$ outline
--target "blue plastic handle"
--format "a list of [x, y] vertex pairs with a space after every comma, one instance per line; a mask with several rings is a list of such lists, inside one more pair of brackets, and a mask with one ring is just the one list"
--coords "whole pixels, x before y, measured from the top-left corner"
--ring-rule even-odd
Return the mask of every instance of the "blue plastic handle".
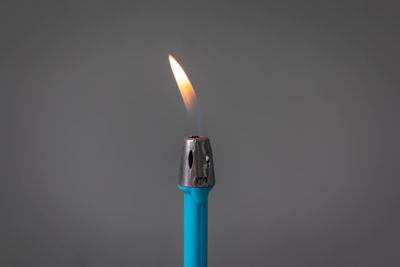
[[208, 195], [212, 188], [213, 187], [203, 188], [191, 188], [178, 185], [179, 189], [184, 192], [184, 267], [207, 267], [207, 251], [208, 229]]

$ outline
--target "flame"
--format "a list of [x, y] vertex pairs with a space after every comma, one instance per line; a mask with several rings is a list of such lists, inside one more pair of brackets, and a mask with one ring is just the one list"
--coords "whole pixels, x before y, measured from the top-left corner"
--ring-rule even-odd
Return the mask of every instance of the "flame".
[[173, 73], [178, 86], [182, 97], [186, 108], [188, 112], [192, 112], [195, 105], [196, 99], [196, 95], [194, 90], [186, 74], [183, 69], [173, 56], [169, 54], [169, 60], [171, 67]]

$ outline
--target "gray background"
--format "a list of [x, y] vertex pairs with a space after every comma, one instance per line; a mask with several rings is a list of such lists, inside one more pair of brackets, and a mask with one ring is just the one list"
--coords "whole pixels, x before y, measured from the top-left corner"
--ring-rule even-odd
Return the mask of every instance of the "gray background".
[[202, 110], [203, 134], [209, 136], [213, 144], [217, 182], [209, 200], [209, 266], [400, 266], [399, 93], [400, 20], [398, 4], [382, 1], [226, 1], [164, 1], [160, 2], [148, 1], [2, 1], [0, 10], [1, 30], [0, 55], [0, 158], [0, 266], [80, 267], [93, 266], [182, 266], [183, 234], [183, 195], [176, 187], [181, 145], [184, 137], [191, 134], [186, 125], [184, 107], [169, 67], [167, 54], [172, 53], [183, 65], [196, 89]]

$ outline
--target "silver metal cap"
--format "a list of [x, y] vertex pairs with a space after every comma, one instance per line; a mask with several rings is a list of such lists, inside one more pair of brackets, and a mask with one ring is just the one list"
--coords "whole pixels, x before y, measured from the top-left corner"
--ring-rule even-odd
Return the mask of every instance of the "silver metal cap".
[[185, 141], [182, 153], [180, 173], [179, 182], [180, 185], [186, 187], [193, 187], [197, 188], [202, 187], [210, 187], [214, 185], [215, 181], [212, 152], [210, 142], [208, 138], [203, 136], [190, 136], [185, 138]]

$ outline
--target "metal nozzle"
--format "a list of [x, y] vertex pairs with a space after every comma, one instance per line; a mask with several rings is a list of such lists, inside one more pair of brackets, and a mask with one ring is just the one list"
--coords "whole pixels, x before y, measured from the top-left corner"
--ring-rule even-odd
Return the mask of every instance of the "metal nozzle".
[[208, 138], [203, 136], [190, 136], [185, 138], [185, 141], [182, 154], [179, 182], [180, 185], [186, 187], [193, 187], [197, 188], [202, 187], [210, 187], [214, 185], [215, 181], [212, 152], [210, 142]]

